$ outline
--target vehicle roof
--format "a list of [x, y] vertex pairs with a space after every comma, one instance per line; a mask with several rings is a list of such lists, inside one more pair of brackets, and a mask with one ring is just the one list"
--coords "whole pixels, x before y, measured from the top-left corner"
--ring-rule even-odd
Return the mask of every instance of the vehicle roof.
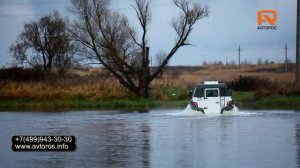
[[219, 83], [217, 84], [199, 84], [198, 83], [197, 88], [228, 88], [228, 85], [224, 83]]

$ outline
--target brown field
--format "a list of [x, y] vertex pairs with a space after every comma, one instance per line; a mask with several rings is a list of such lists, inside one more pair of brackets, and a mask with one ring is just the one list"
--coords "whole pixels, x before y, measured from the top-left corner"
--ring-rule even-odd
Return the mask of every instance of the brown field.
[[287, 84], [294, 83], [295, 81], [295, 66], [291, 65], [287, 72], [285, 72], [285, 66], [281, 64], [269, 64], [267, 65], [242, 65], [239, 72], [238, 66], [211, 65], [202, 66], [196, 67], [182, 67], [184, 66], [170, 67], [166, 68], [162, 78], [158, 78], [158, 79], [154, 81], [152, 85], [155, 87], [176, 87], [193, 88], [197, 84], [202, 82], [206, 80], [212, 80], [228, 82], [232, 81], [240, 76], [245, 76], [258, 77], [268, 79], [275, 82]]
[[165, 74], [171, 78], [176, 76], [176, 80], [195, 84], [201, 82], [205, 80], [211, 80], [224, 81], [229, 82], [240, 76], [252, 76], [266, 78], [272, 80], [270, 81], [275, 81], [286, 82], [290, 83], [295, 81], [295, 70], [294, 65], [291, 65], [287, 72], [285, 72], [285, 67], [281, 64], [269, 64], [267, 65], [242, 65], [239, 72], [238, 66], [211, 65], [209, 65], [198, 67], [177, 67], [167, 68]]
[[[206, 80], [212, 80], [229, 82], [235, 79], [240, 76], [249, 76], [265, 78], [273, 81], [287, 83], [293, 83], [295, 80], [295, 65], [293, 64], [288, 65], [288, 72], [285, 72], [285, 65], [281, 64], [265, 64], [261, 65], [241, 65], [240, 72], [238, 66], [215, 65], [195, 66], [175, 66], [167, 67], [162, 75], [152, 82], [152, 87], [160, 87], [164, 88], [169, 87], [191, 87], [196, 84]], [[69, 74], [82, 77], [90, 76], [95, 77], [103, 78], [107, 79], [112, 77], [107, 72], [102, 69], [92, 68], [86, 68], [88, 69], [80, 70], [72, 69]], [[115, 79], [114, 82], [118, 83]]]

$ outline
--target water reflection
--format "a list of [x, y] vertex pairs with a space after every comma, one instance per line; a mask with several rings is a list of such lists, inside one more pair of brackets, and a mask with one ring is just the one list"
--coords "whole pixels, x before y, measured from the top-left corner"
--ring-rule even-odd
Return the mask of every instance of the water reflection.
[[136, 121], [120, 120], [105, 120], [87, 125], [81, 128], [89, 136], [80, 137], [79, 141], [85, 142], [83, 146], [78, 146], [79, 150], [83, 153], [79, 158], [90, 158], [89, 162], [96, 163], [101, 167], [149, 167], [150, 165], [149, 159], [150, 141], [149, 135], [151, 131], [150, 127], [147, 121], [148, 120]]
[[300, 124], [296, 124], [296, 129], [295, 134], [297, 149], [297, 159], [298, 167], [300, 167]]
[[[170, 115], [164, 115], [169, 112], [174, 115], [174, 111], [152, 111], [148, 113], [108, 112], [88, 112], [51, 113], [0, 113], [0, 147], [1, 151], [0, 160], [0, 167], [76, 167], [111, 167], [115, 168], [122, 167], [134, 168], [163, 167], [231, 167], [235, 168], [244, 167], [267, 167], [271, 168], [278, 167], [300, 167], [300, 114], [281, 112], [282, 113], [258, 112], [254, 115], [250, 114], [237, 116], [209, 117]], [[16, 134], [31, 134], [36, 135], [67, 134], [76, 136], [77, 151], [73, 152], [11, 152], [11, 136]]]

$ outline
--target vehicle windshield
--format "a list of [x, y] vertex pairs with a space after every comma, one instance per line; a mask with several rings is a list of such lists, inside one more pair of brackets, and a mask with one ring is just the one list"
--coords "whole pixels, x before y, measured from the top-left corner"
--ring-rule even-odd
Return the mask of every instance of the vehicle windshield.
[[215, 90], [206, 90], [206, 97], [218, 97], [219, 96], [218, 89], [213, 89]]
[[[223, 84], [225, 85], [199, 85], [197, 86], [195, 91], [193, 97], [204, 97], [204, 90], [207, 88], [216, 88], [220, 89], [220, 96], [222, 97], [226, 96], [230, 96], [232, 95], [232, 91], [231, 89], [227, 87], [227, 85]], [[216, 92], [215, 94], [211, 93], [214, 95], [215, 95], [219, 94]], [[209, 97], [216, 97], [214, 96], [206, 96]], [[214, 91], [216, 90], [212, 90], [210, 91]], [[208, 93], [209, 92], [205, 93], [208, 94]]]

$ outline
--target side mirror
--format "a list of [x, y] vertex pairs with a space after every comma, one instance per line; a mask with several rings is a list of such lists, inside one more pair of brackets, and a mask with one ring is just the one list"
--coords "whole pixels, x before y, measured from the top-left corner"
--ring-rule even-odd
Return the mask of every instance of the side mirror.
[[229, 95], [232, 96], [232, 89], [229, 89]]
[[189, 97], [191, 97], [192, 99], [193, 94], [193, 90], [190, 90], [189, 93]]

